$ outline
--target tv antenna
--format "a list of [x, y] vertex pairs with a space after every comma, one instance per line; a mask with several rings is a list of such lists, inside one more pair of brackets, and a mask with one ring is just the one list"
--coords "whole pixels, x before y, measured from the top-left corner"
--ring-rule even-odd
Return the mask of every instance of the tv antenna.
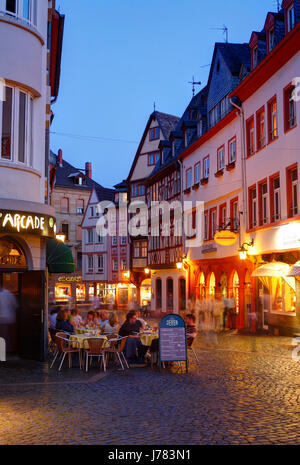
[[195, 85], [199, 85], [200, 87], [201, 83], [200, 81], [195, 81], [194, 75], [193, 78], [192, 83], [190, 80], [189, 83], [193, 85], [192, 89], [193, 97], [195, 94]]
[[224, 26], [221, 28], [210, 28], [213, 30], [222, 30], [224, 35], [225, 35], [225, 42], [228, 43], [228, 29], [226, 25], [222, 25]]

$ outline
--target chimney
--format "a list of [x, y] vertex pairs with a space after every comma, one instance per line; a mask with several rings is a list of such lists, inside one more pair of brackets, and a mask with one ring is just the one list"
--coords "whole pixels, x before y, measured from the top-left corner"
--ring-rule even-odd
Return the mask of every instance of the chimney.
[[58, 163], [59, 167], [62, 167], [63, 165], [63, 153], [61, 149], [59, 149], [58, 152]]
[[85, 165], [85, 172], [87, 177], [91, 179], [92, 177], [92, 163], [88, 162], [86, 162]]

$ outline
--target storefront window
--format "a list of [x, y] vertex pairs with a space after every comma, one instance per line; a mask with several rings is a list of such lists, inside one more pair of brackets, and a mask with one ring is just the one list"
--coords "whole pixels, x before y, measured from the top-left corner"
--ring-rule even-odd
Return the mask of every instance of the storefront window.
[[118, 301], [119, 305], [127, 305], [128, 303], [128, 288], [126, 287], [119, 287], [118, 290]]
[[233, 296], [235, 300], [236, 308], [236, 312], [238, 315], [239, 311], [239, 277], [237, 272], [235, 272], [233, 278]]
[[70, 297], [71, 299], [71, 284], [57, 284], [55, 287], [55, 296], [56, 300], [67, 301]]
[[141, 302], [142, 306], [144, 306], [148, 305], [151, 301], [151, 279], [147, 279], [143, 281], [141, 287]]
[[84, 284], [80, 284], [76, 286], [76, 300], [79, 301], [85, 301], [86, 293], [85, 285]]
[[116, 292], [116, 286], [113, 284], [105, 284], [99, 283], [101, 284], [97, 284], [97, 295], [99, 296], [101, 304], [115, 304]]
[[215, 274], [213, 273], [212, 272], [210, 277], [209, 284], [209, 297], [210, 299], [214, 299], [215, 295], [215, 289], [216, 283]]
[[292, 313], [296, 312], [296, 298], [295, 293], [293, 289], [283, 278], [279, 277], [260, 277], [261, 282], [268, 291], [270, 295], [270, 308], [271, 312], [275, 312]]

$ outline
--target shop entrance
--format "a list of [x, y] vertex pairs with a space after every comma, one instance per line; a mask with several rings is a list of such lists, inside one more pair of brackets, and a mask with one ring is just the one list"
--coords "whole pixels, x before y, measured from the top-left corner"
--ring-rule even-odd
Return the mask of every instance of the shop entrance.
[[1, 290], [0, 297], [0, 337], [4, 338], [6, 342], [6, 349], [8, 354], [18, 354], [18, 324], [20, 300], [20, 292], [21, 284], [20, 286], [21, 274], [16, 272], [4, 273], [0, 273], [0, 286]]

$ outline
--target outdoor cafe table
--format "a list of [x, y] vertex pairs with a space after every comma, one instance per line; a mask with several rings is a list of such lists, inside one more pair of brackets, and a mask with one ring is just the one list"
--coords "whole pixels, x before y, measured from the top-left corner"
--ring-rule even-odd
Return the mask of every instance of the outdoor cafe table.
[[[75, 341], [79, 342], [79, 348], [82, 349], [87, 349], [89, 348], [87, 339], [96, 337], [99, 338], [105, 339], [104, 349], [105, 348], [109, 346], [108, 342], [108, 338], [104, 335], [95, 335], [90, 333], [86, 333], [84, 334], [75, 334], [70, 336], [69, 340], [71, 341]], [[78, 347], [78, 344], [74, 344], [74, 347]]]
[[145, 346], [151, 346], [152, 341], [159, 338], [159, 336], [157, 332], [153, 333], [154, 332], [143, 332], [140, 336], [141, 343]]

